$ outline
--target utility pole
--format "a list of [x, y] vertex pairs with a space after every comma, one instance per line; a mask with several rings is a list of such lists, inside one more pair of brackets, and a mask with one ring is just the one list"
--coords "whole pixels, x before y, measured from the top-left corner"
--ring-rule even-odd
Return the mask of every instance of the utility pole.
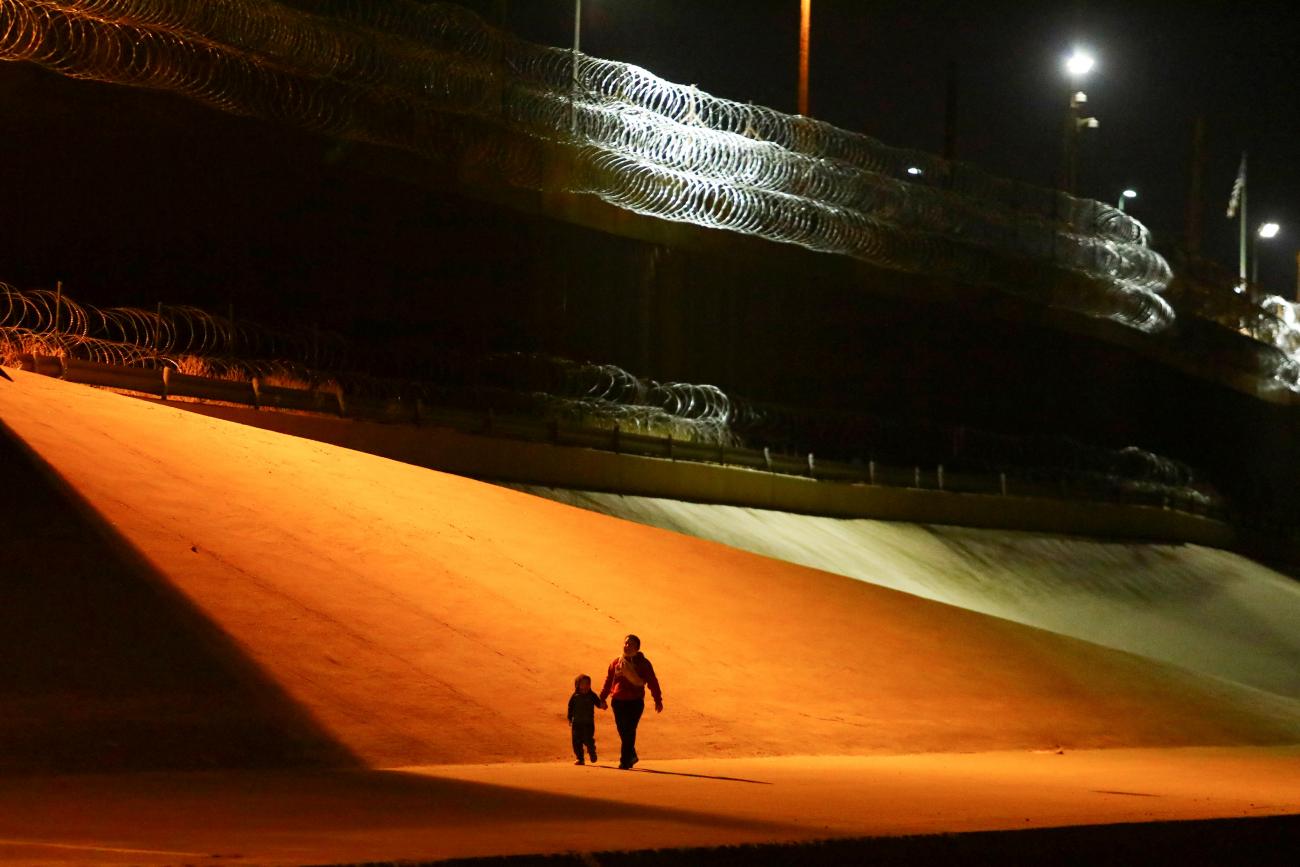
[[581, 40], [582, 0], [575, 0], [574, 7], [573, 41], [572, 58], [571, 105], [571, 131], [576, 137], [577, 129], [577, 101], [579, 86], [579, 60]]
[[1064, 64], [1070, 87], [1063, 132], [1061, 178], [1061, 189], [1071, 195], [1076, 193], [1077, 183], [1079, 142], [1081, 130], [1098, 128], [1099, 123], [1095, 117], [1084, 116], [1082, 110], [1087, 100], [1086, 94], [1079, 88], [1083, 80], [1095, 65], [1095, 58], [1086, 51], [1076, 48]]
[[799, 48], [798, 113], [803, 116], [809, 116], [809, 68], [811, 0], [801, 0], [801, 16]]

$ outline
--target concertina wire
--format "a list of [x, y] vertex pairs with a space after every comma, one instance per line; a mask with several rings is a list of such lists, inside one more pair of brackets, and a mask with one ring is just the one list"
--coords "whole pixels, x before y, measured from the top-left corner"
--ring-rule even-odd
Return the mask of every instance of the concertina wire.
[[[321, 134], [399, 149], [455, 165], [466, 179], [487, 179], [529, 189], [590, 195], [636, 213], [847, 255], [884, 268], [999, 286], [1057, 306], [1154, 332], [1173, 322], [1173, 310], [1159, 295], [1172, 277], [1166, 261], [1149, 248], [1148, 232], [1138, 221], [1108, 205], [1004, 179], [918, 151], [894, 148], [819, 121], [724, 99], [659, 78], [638, 67], [523, 41], [492, 27], [468, 10], [448, 3], [281, 0], [0, 0], [0, 59], [32, 62], [65, 75], [177, 93], [226, 112], [270, 119]], [[1007, 257], [1038, 269], [1005, 277]], [[1079, 277], [1061, 286], [1061, 271]]]
[[19, 290], [0, 281], [0, 359], [11, 363], [24, 354], [52, 355], [108, 364], [172, 369], [179, 372], [245, 381], [255, 376], [273, 384], [316, 388], [389, 401], [422, 399], [436, 405], [521, 414], [585, 426], [672, 437], [682, 441], [725, 447], [753, 447], [762, 442], [794, 455], [812, 447], [857, 460], [865, 450], [898, 460], [919, 461], [944, 453], [987, 472], [1008, 472], [1032, 481], [1067, 481], [1105, 491], [1156, 492], [1205, 509], [1215, 505], [1217, 496], [1202, 489], [1189, 466], [1136, 448], [1109, 451], [1062, 438], [1025, 438], [962, 428], [960, 433], [896, 423], [860, 414], [811, 411], [747, 401], [711, 385], [645, 380], [613, 364], [585, 363], [535, 354], [503, 353], [472, 357], [451, 353], [425, 360], [413, 379], [361, 374], [344, 338], [312, 328], [291, 332], [215, 315], [196, 307], [159, 305], [156, 310], [128, 307], [102, 308], [77, 302], [58, 290]]

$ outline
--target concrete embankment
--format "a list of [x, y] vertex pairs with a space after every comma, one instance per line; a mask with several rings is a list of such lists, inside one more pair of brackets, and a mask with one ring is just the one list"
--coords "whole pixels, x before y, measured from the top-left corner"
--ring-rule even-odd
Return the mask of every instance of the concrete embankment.
[[[42, 641], [13, 644], [0, 698], [5, 707], [0, 765], [40, 770], [47, 754], [30, 743], [76, 744], [86, 768], [219, 765], [301, 761], [378, 766], [560, 760], [568, 751], [563, 708], [577, 671], [599, 677], [627, 632], [639, 632], [664, 684], [667, 710], [642, 724], [641, 753], [658, 758], [881, 754], [1105, 747], [1300, 743], [1300, 701], [941, 602], [445, 473], [34, 375], [17, 373], [0, 384], [0, 420], [41, 471], [16, 477], [11, 499], [34, 519], [5, 548], [59, 547], [77, 556], [6, 556], [1, 584], [6, 616]], [[33, 539], [40, 526], [69, 528], [57, 541]], [[615, 734], [603, 714], [598, 736], [607, 753]], [[899, 564], [913, 556], [905, 545], [890, 555]], [[250, 741], [266, 749], [217, 750]], [[212, 737], [190, 738], [196, 724]]]
[[730, 545], [738, 548], [1113, 647], [1292, 697], [1300, 697], [1300, 582], [1236, 554], [1196, 545], [1127, 542], [1070, 536], [860, 519], [838, 519], [757, 509], [521, 485], [523, 490], [601, 513]]

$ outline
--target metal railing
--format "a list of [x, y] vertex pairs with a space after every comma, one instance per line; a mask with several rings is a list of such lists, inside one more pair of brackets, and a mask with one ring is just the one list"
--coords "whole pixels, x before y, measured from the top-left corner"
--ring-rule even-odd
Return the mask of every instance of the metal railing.
[[169, 399], [179, 398], [265, 409], [318, 413], [364, 421], [443, 427], [464, 433], [567, 447], [585, 448], [641, 457], [735, 467], [826, 482], [938, 491], [950, 493], [1042, 498], [1156, 507], [1213, 519], [1223, 518], [1223, 503], [1192, 488], [1131, 480], [1118, 484], [1114, 478], [1098, 473], [1063, 474], [1046, 469], [993, 473], [953, 469], [942, 464], [905, 466], [869, 461], [846, 462], [820, 459], [814, 453], [794, 454], [717, 443], [708, 444], [623, 430], [618, 426], [598, 428], [520, 415], [431, 405], [422, 400], [350, 398], [335, 390], [291, 388], [266, 384], [258, 377], [242, 382], [181, 374], [170, 368], [155, 369], [127, 367], [42, 355], [25, 355], [20, 358], [22, 369], [79, 383]]

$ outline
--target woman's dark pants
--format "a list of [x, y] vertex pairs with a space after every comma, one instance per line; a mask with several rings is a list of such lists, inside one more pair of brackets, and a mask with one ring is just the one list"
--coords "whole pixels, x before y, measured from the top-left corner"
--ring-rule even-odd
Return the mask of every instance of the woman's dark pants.
[[611, 700], [611, 705], [621, 742], [620, 768], [630, 768], [639, 760], [635, 748], [637, 726], [645, 708], [645, 700]]

